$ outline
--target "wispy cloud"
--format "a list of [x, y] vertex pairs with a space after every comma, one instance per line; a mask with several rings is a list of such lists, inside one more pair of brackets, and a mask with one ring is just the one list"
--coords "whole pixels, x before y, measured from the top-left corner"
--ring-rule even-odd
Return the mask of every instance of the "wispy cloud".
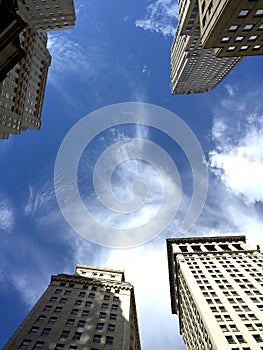
[[15, 223], [15, 217], [14, 210], [7, 197], [2, 198], [0, 201], [0, 231], [6, 232], [7, 233], [11, 233]]
[[176, 2], [172, 0], [157, 0], [148, 5], [146, 10], [146, 14], [144, 18], [136, 20], [135, 23], [136, 27], [153, 32], [161, 33], [165, 37], [174, 36], [176, 28], [178, 16], [178, 7]]

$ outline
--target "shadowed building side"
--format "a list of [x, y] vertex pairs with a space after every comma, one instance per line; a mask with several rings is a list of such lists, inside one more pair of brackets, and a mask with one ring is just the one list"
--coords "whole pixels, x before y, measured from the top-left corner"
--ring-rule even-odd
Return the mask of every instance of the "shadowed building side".
[[47, 289], [3, 349], [33, 349], [72, 350], [76, 349], [83, 350], [91, 349], [96, 350], [102, 349], [117, 350], [140, 350], [140, 343], [136, 309], [133, 285], [125, 281], [123, 271], [85, 266], [86, 265], [77, 265], [75, 275], [60, 274], [51, 278], [51, 282]]

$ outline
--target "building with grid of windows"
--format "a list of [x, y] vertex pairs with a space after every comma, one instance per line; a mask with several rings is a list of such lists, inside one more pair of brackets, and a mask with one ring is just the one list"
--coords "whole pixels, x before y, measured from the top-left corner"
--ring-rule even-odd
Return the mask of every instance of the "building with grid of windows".
[[179, 16], [179, 21], [178, 26], [171, 50], [171, 81], [173, 94], [188, 94], [208, 91], [216, 86], [241, 60], [244, 56], [251, 55], [259, 55], [263, 53], [262, 39], [263, 37], [263, 7], [261, 1], [254, 1], [246, 0], [236, 1], [226, 0], [222, 1], [214, 0], [178, 0]]
[[102, 349], [115, 350], [140, 350], [140, 343], [135, 300], [133, 286], [125, 280], [123, 271], [78, 265], [74, 275], [59, 274], [51, 277], [51, 282], [47, 289], [3, 349], [8, 350], [18, 349], [39, 350], [49, 349], [56, 350], [98, 350]]
[[211, 350], [263, 350], [263, 277], [262, 273], [263, 263], [263, 256], [258, 249], [251, 249], [246, 243], [245, 236], [222, 236], [217, 237], [172, 238], [167, 240], [168, 261], [172, 312], [178, 315], [181, 332], [188, 350], [198, 349]]
[[19, 134], [29, 128], [38, 130], [41, 126], [41, 115], [47, 77], [48, 71], [51, 61], [51, 57], [47, 47], [47, 35], [46, 31], [57, 29], [62, 29], [71, 28], [75, 22], [75, 17], [74, 4], [73, 0], [22, 0], [14, 1], [0, 0], [0, 9], [5, 11], [10, 17], [1, 12], [1, 19], [4, 15], [5, 21], [1, 21], [0, 30], [0, 39], [1, 37], [0, 50], [1, 55], [0, 64], [0, 104], [0, 139], [8, 139], [9, 134]]

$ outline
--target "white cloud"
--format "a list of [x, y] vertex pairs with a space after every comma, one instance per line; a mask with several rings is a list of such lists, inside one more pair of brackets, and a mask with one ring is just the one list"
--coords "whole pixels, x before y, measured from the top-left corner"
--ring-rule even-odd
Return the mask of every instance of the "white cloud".
[[140, 28], [154, 32], [161, 33], [165, 37], [174, 36], [176, 28], [178, 16], [178, 7], [175, 1], [171, 0], [158, 0], [147, 6], [145, 18], [136, 20], [135, 25]]
[[7, 199], [5, 200], [0, 201], [0, 230], [4, 231], [5, 232], [10, 233], [14, 227], [15, 221], [14, 211], [10, 204], [9, 204]]
[[227, 125], [223, 120], [215, 120], [212, 132], [213, 138], [216, 143], [216, 149], [210, 152], [210, 166], [212, 170], [224, 184], [236, 194], [242, 196], [243, 199], [249, 203], [254, 203], [258, 201], [263, 201], [263, 118], [259, 116], [253, 122], [247, 123], [245, 134], [239, 139], [236, 134], [233, 139], [230, 137]]

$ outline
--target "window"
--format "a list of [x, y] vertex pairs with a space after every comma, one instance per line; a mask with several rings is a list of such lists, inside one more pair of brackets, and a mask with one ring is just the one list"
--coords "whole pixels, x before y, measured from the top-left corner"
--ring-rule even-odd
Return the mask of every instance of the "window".
[[100, 343], [101, 341], [101, 337], [103, 336], [99, 335], [94, 335], [93, 339], [93, 343]]
[[238, 42], [243, 40], [244, 38], [244, 36], [237, 36], [235, 40], [235, 42]]
[[44, 342], [40, 341], [37, 341], [34, 346], [33, 349], [34, 350], [42, 350], [43, 348]]
[[[229, 31], [236, 31], [238, 29], [238, 25], [232, 25], [229, 27]], [[209, 249], [208, 248], [208, 250], [209, 250]]]
[[108, 308], [108, 304], [106, 303], [102, 303], [101, 309], [102, 308], [103, 309], [107, 309]]
[[82, 304], [82, 300], [77, 300], [75, 303], [75, 305], [81, 305]]
[[68, 319], [66, 323], [67, 326], [73, 326], [74, 322], [74, 319]]
[[37, 322], [43, 322], [45, 320], [46, 316], [42, 315], [40, 315], [37, 320]]
[[257, 343], [258, 342], [262, 342], [263, 341], [262, 337], [258, 334], [253, 334], [253, 336]]
[[60, 285], [60, 286], [64, 286], [62, 287], [66, 286], [66, 283], [65, 282], [61, 282]]
[[257, 50], [261, 48], [261, 45], [255, 45], [253, 48], [253, 50]]
[[66, 290], [64, 293], [64, 295], [70, 295], [71, 293], [71, 291], [70, 290]]
[[92, 286], [91, 290], [96, 291], [97, 289], [97, 287], [96, 286]]
[[25, 339], [24, 339], [21, 344], [20, 347], [21, 348], [28, 348], [31, 342], [31, 340]]
[[70, 285], [69, 283], [69, 288], [74, 288], [74, 284], [72, 282]]
[[243, 31], [250, 31], [253, 27], [255, 25], [251, 24], [248, 24], [243, 27]]
[[70, 344], [69, 350], [77, 350], [77, 346], [71, 345]]
[[79, 310], [77, 309], [72, 309], [71, 314], [72, 315], [77, 315]]
[[82, 312], [82, 316], [87, 317], [88, 317], [89, 313], [89, 311], [87, 310], [83, 310]]
[[89, 298], [94, 298], [95, 296], [95, 294], [93, 293], [89, 293], [89, 297], [88, 295]]
[[63, 289], [56, 289], [55, 294], [61, 294], [62, 290]]
[[86, 321], [82, 320], [79, 320], [78, 324], [78, 328], [79, 327], [83, 328], [85, 325]]
[[65, 345], [63, 344], [57, 344], [55, 348], [55, 350], [63, 350]]
[[232, 336], [226, 336], [226, 338], [229, 344], [231, 344], [235, 343], [235, 342]]
[[44, 328], [41, 334], [43, 336], [48, 336], [50, 334], [51, 328]]
[[67, 300], [67, 298], [61, 298], [60, 303], [65, 304]]
[[110, 336], [106, 336], [106, 344], [111, 345], [113, 344], [113, 340], [114, 338]]
[[99, 317], [99, 318], [104, 319], [106, 318], [106, 313], [104, 312], [100, 312]]
[[43, 310], [44, 311], [49, 312], [52, 308], [52, 306], [48, 305], [47, 304]]
[[119, 301], [119, 297], [118, 296], [114, 296], [113, 299], [114, 303], [115, 302]]
[[80, 332], [75, 332], [72, 339], [75, 340], [80, 340], [82, 333]]
[[117, 314], [110, 314], [110, 319], [112, 320], [116, 320], [117, 318]]
[[262, 17], [263, 15], [263, 9], [258, 9], [255, 14], [254, 17]]
[[110, 293], [111, 291], [111, 289], [110, 288], [106, 288], [106, 292]]
[[104, 300], [110, 300], [110, 296], [108, 295], [104, 295]]
[[238, 15], [238, 17], [246, 17], [248, 15], [249, 11], [250, 10], [244, 9], [246, 10], [241, 10]]
[[57, 318], [58, 317], [50, 317], [49, 321], [48, 322], [48, 323], [53, 324], [56, 322]]
[[29, 332], [30, 333], [37, 333], [39, 329], [39, 327], [34, 326], [32, 327], [31, 328]]
[[236, 337], [239, 343], [244, 343], [245, 341], [242, 335], [236, 335]]
[[54, 311], [54, 312], [59, 313], [62, 311], [62, 307], [56, 307]]
[[234, 51], [236, 47], [237, 46], [232, 46], [228, 47], [227, 51]]
[[103, 330], [104, 326], [104, 323], [97, 323], [96, 328], [98, 330]]
[[60, 337], [63, 338], [68, 338], [70, 333], [71, 332], [67, 330], [63, 330]]
[[117, 311], [118, 309], [118, 305], [117, 304], [113, 304], [111, 308], [111, 310]]
[[80, 292], [79, 295], [79, 297], [85, 297], [86, 293], [84, 292]]
[[49, 302], [55, 302], [57, 299], [57, 297], [51, 297], [49, 300]]
[[257, 35], [253, 35], [251, 36], [250, 36], [248, 40], [250, 41], [254, 41], [259, 37]]
[[109, 324], [108, 327], [108, 331], [114, 332], [115, 330], [115, 325], [113, 324]]
[[86, 301], [85, 306], [87, 307], [91, 307], [92, 306], [92, 302], [90, 301]]

